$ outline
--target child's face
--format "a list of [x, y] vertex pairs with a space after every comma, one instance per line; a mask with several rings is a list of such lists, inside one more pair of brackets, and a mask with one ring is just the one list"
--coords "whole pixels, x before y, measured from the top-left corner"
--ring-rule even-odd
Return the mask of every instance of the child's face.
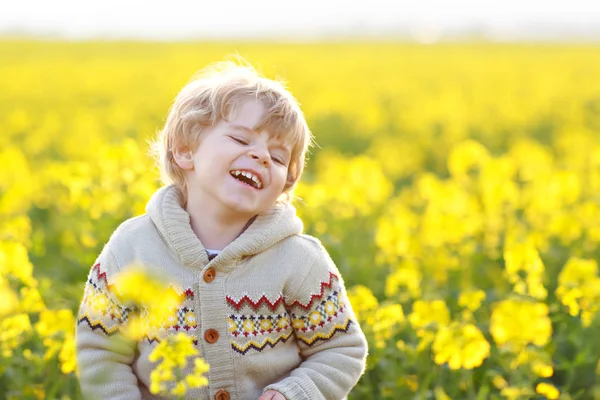
[[290, 147], [274, 138], [267, 132], [256, 132], [252, 129], [262, 120], [265, 108], [261, 102], [251, 99], [240, 102], [235, 114], [229, 117], [229, 121], [222, 120], [213, 127], [205, 130], [202, 134], [199, 145], [194, 153], [190, 163], [186, 169], [189, 191], [187, 199], [202, 206], [203, 210], [221, 213], [227, 212], [251, 217], [264, 211], [274, 204], [283, 191], [287, 178], [291, 152]]

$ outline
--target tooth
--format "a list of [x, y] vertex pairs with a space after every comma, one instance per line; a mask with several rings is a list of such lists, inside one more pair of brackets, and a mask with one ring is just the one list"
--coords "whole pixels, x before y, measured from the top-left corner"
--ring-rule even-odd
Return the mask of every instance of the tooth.
[[240, 173], [245, 177], [248, 177], [249, 174], [248, 173], [244, 171], [245, 172]]
[[258, 181], [257, 177], [253, 175], [251, 178], [254, 182], [258, 183]]

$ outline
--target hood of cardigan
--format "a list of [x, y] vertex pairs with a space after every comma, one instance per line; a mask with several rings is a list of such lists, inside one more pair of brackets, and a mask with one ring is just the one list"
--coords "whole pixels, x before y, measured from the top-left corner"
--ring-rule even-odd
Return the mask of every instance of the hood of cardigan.
[[[182, 206], [183, 196], [180, 190], [174, 185], [169, 185], [161, 188], [153, 194], [146, 207], [147, 213], [171, 249], [177, 254], [184, 265], [197, 268], [201, 268], [209, 262], [205, 249], [191, 227], [190, 216]], [[278, 203], [262, 214], [258, 215], [242, 234], [226, 247], [215, 260], [224, 261], [249, 256], [264, 251], [285, 238], [302, 232], [303, 226], [301, 220], [297, 217], [295, 208], [291, 205]]]

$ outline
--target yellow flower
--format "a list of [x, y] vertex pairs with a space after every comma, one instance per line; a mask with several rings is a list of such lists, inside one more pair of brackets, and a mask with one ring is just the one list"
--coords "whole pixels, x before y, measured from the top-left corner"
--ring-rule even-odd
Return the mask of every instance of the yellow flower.
[[544, 382], [540, 382], [536, 387], [536, 392], [539, 394], [544, 395], [547, 399], [551, 400], [555, 400], [559, 398], [560, 392], [552, 385]]
[[422, 330], [433, 327], [435, 329], [448, 324], [450, 320], [448, 308], [443, 300], [426, 301], [422, 300], [418, 300], [414, 302], [412, 311], [409, 315], [409, 320], [414, 329], [415, 329], [422, 334]]
[[[114, 285], [118, 299], [122, 304], [141, 311], [140, 315], [130, 315], [128, 322], [122, 331], [128, 336], [135, 339], [141, 339], [153, 329], [159, 329], [173, 324], [176, 312], [183, 299], [183, 295], [178, 293], [174, 288], [166, 286], [163, 279], [152, 274], [139, 265], [133, 264], [115, 276]], [[110, 300], [99, 297], [95, 306], [100, 307]]]
[[[325, 220], [331, 220], [329, 213], [334, 213], [333, 218], [348, 219], [371, 213], [374, 207], [378, 207], [387, 201], [393, 189], [392, 184], [385, 176], [378, 161], [363, 155], [350, 158], [331, 152], [323, 152], [317, 160], [317, 172], [316, 183], [310, 185], [305, 183], [300, 184], [297, 189], [297, 195], [303, 199], [307, 209], [318, 215], [322, 215]], [[368, 182], [369, 190], [365, 190], [365, 182]], [[343, 185], [338, 184], [343, 181]]]
[[537, 376], [545, 378], [548, 378], [552, 376], [554, 372], [553, 367], [547, 363], [539, 361], [534, 361], [531, 366], [532, 370]]
[[203, 375], [209, 371], [209, 365], [201, 358], [195, 358], [194, 363], [194, 372], [186, 377], [186, 381], [190, 388], [196, 388], [208, 385], [208, 379]]
[[[526, 294], [538, 299], [542, 300], [546, 298], [547, 292], [542, 283], [545, 269], [542, 261], [531, 239], [521, 243], [515, 243], [514, 239], [509, 235], [504, 253], [506, 271], [509, 281], [514, 285], [514, 289], [516, 293], [525, 295]], [[520, 275], [524, 273], [525, 279]]]
[[0, 317], [3, 317], [13, 313], [15, 311], [16, 311], [19, 305], [19, 300], [16, 294], [8, 284], [8, 282], [3, 280], [0, 275]]
[[461, 293], [459, 297], [459, 305], [466, 308], [471, 311], [476, 311], [480, 306], [482, 301], [485, 299], [486, 295], [484, 291], [480, 290], [470, 290]]
[[28, 287], [26, 286], [21, 288], [20, 292], [21, 298], [19, 307], [22, 312], [33, 313], [40, 312], [46, 308], [40, 293], [36, 287]]
[[186, 382], [184, 381], [179, 381], [181, 382], [177, 382], [174, 387], [171, 391], [171, 394], [178, 396], [183, 396], [186, 392]]
[[[400, 257], [410, 255], [412, 247], [415, 245], [415, 232], [418, 226], [418, 216], [413, 212], [403, 203], [401, 198], [396, 198], [391, 200], [383, 215], [377, 222], [377, 229], [375, 237], [375, 242], [379, 250], [378, 256], [385, 262], [393, 263]], [[386, 291], [390, 291], [389, 297], [395, 293], [395, 287], [394, 280], [396, 280], [395, 274], [398, 274], [398, 283], [402, 284], [405, 280], [402, 273], [395, 270], [389, 278], [393, 281], [386, 285]], [[411, 269], [408, 276], [410, 287], [414, 290], [418, 290], [413, 286], [414, 278], [410, 277], [410, 273], [416, 270]], [[398, 269], [403, 269], [402, 264]]]
[[509, 400], [519, 400], [527, 398], [527, 399], [531, 398], [532, 393], [533, 394], [531, 389], [527, 387], [517, 387], [507, 386], [501, 389], [501, 395]]
[[505, 380], [503, 376], [499, 375], [495, 375], [492, 380], [493, 385], [498, 389], [503, 389], [507, 387], [508, 385], [507, 381]]
[[544, 346], [549, 342], [552, 332], [551, 320], [548, 316], [548, 306], [544, 303], [539, 303], [523, 300], [519, 300], [507, 299], [495, 304], [491, 313], [490, 331], [495, 342], [500, 346], [509, 345], [515, 346], [517, 350], [529, 344], [534, 344], [538, 346]]
[[490, 346], [479, 329], [471, 324], [462, 324], [458, 322], [454, 322], [449, 326], [444, 326], [439, 329], [436, 335], [432, 348], [435, 354], [434, 359], [436, 364], [441, 365], [447, 362], [450, 368], [455, 370], [461, 368], [468, 369], [472, 369], [481, 365], [484, 359], [490, 355]]
[[398, 295], [401, 302], [406, 301], [412, 298], [417, 298], [421, 296], [421, 285], [422, 275], [417, 263], [413, 260], [404, 260], [386, 279], [385, 293], [388, 298]]
[[468, 177], [469, 172], [473, 169], [480, 170], [488, 161], [491, 157], [487, 149], [481, 144], [473, 140], [465, 140], [465, 141], [458, 143], [451, 151], [448, 157], [448, 168], [453, 177], [460, 179], [464, 179]]
[[561, 303], [568, 307], [570, 315], [575, 316], [581, 312], [582, 322], [584, 326], [589, 326], [595, 314], [599, 311], [600, 295], [600, 277], [598, 277], [598, 268], [596, 260], [588, 260], [572, 257], [568, 261], [559, 275], [556, 294]]
[[[151, 381], [150, 389], [153, 394], [166, 394], [169, 386], [173, 386], [168, 393], [183, 397], [188, 388], [194, 388], [204, 386], [208, 384], [208, 380], [202, 375], [208, 371], [209, 367], [202, 359], [197, 358], [198, 352], [193, 343], [191, 337], [180, 331], [177, 335], [171, 336], [159, 343], [150, 354], [148, 359], [152, 362], [159, 362], [152, 372], [150, 377]], [[194, 362], [194, 369], [192, 373], [183, 377], [184, 371], [190, 357], [195, 357]]]
[[176, 308], [184, 297], [174, 290], [164, 284], [164, 280], [157, 276], [153, 275], [142, 266], [133, 264], [115, 276], [114, 286], [118, 296], [122, 303], [126, 303], [140, 304], [153, 309], [157, 312], [166, 312], [170, 314], [171, 309]]
[[398, 330], [399, 326], [405, 322], [404, 314], [400, 304], [389, 304], [381, 307], [376, 310], [374, 316], [374, 322], [372, 327], [374, 335], [376, 348], [385, 348], [387, 340], [391, 338]]
[[12, 356], [13, 350], [24, 342], [27, 338], [26, 333], [30, 332], [32, 328], [28, 314], [17, 314], [0, 319], [0, 345], [1, 355], [7, 358]]
[[348, 292], [348, 297], [359, 320], [367, 323], [368, 325], [372, 325], [373, 321], [372, 313], [378, 308], [378, 302], [370, 289], [362, 285], [354, 285]]
[[35, 287], [37, 283], [33, 276], [33, 266], [28, 259], [26, 247], [19, 243], [0, 241], [0, 276], [14, 276], [22, 283], [27, 286]]
[[41, 337], [53, 337], [64, 332], [73, 332], [75, 325], [75, 319], [71, 310], [65, 309], [59, 310], [45, 310], [40, 313], [38, 323], [36, 323], [35, 328], [38, 333]]
[[73, 334], [68, 334], [65, 338], [60, 351], [59, 356], [59, 360], [61, 364], [61, 370], [63, 374], [68, 374], [76, 370], [76, 353], [75, 338]]

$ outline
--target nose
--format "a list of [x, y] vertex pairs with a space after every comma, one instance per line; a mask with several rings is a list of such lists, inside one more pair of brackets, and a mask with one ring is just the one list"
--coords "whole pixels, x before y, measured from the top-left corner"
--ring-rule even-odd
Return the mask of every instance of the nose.
[[266, 167], [268, 167], [270, 163], [270, 156], [268, 150], [267, 150], [263, 148], [255, 148], [250, 150], [250, 157], [260, 163]]

